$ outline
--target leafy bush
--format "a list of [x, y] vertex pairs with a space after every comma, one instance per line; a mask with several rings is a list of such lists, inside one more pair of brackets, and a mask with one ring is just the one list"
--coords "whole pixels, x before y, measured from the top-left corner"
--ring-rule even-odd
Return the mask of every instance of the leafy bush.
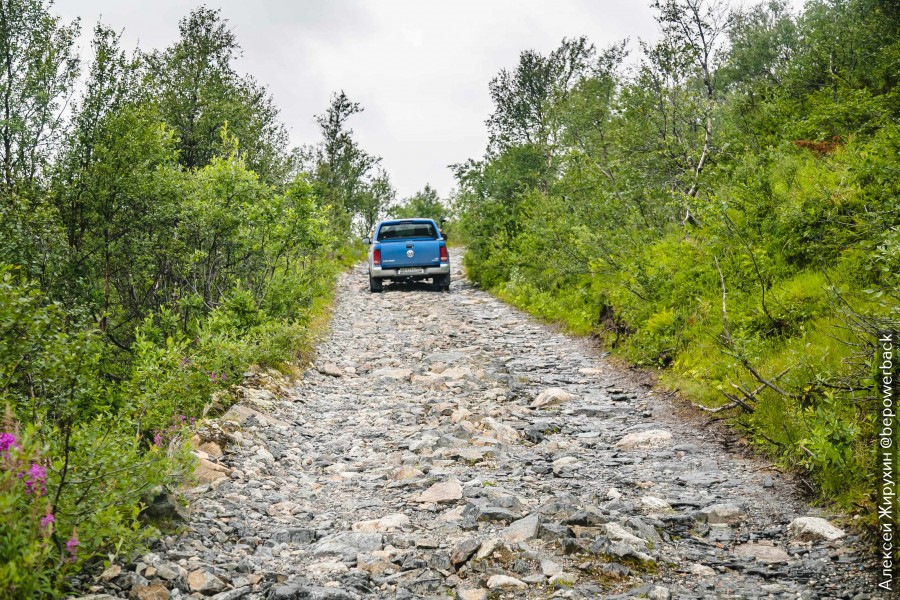
[[61, 552], [59, 527], [47, 490], [47, 461], [33, 440], [33, 436], [20, 431], [16, 423], [7, 415], [0, 432], [0, 591], [4, 598], [26, 599], [51, 593], [78, 559], [78, 533], [73, 529]]
[[[141, 515], [148, 499], [189, 479], [192, 462], [188, 440], [191, 427], [214, 404], [225, 409], [234, 396], [229, 391], [251, 364], [293, 370], [283, 363], [305, 359], [327, 312], [336, 273], [361, 256], [344, 242], [352, 228], [379, 218], [393, 198], [393, 189], [377, 158], [360, 149], [345, 121], [362, 108], [339, 93], [320, 120], [324, 140], [316, 146], [291, 152], [272, 97], [254, 81], [233, 70], [238, 44], [220, 12], [200, 7], [179, 23], [180, 37], [170, 48], [148, 54], [123, 52], [117, 32], [98, 24], [94, 30], [94, 56], [78, 95], [77, 27], [51, 14], [48, 0], [20, 0], [5, 6], [0, 40], [13, 60], [6, 86], [17, 91], [6, 104], [5, 142], [0, 152], [0, 250], [0, 410], [9, 409], [0, 467], [0, 596], [18, 598], [56, 597], [64, 592], [66, 573], [106, 558], [133, 554], [156, 530]], [[185, 97], [184, 85], [197, 92]]]
[[[491, 84], [494, 112], [488, 122], [490, 142], [484, 158], [457, 166], [459, 215], [469, 276], [502, 297], [546, 319], [562, 322], [574, 332], [595, 335], [633, 363], [662, 368], [662, 383], [707, 407], [721, 407], [761, 448], [810, 479], [824, 495], [850, 507], [871, 506], [873, 406], [871, 359], [876, 326], [897, 329], [900, 322], [900, 212], [897, 164], [899, 143], [896, 66], [900, 15], [878, 0], [812, 1], [796, 16], [780, 1], [735, 11], [725, 28], [689, 19], [690, 7], [679, 0], [659, 4], [660, 42], [645, 46], [635, 69], [622, 68], [622, 46], [597, 51], [585, 38], [566, 40], [551, 54], [523, 53], [515, 70], [503, 70]], [[729, 40], [708, 54], [693, 39]]]

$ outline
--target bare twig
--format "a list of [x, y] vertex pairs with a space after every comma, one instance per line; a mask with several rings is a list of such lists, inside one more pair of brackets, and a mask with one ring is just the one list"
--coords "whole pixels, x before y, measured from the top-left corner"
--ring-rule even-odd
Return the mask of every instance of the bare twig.
[[739, 404], [733, 402], [728, 404], [713, 408], [707, 407], [696, 403], [692, 403], [693, 407], [700, 410], [704, 412], [711, 413], [715, 414], [739, 406]]

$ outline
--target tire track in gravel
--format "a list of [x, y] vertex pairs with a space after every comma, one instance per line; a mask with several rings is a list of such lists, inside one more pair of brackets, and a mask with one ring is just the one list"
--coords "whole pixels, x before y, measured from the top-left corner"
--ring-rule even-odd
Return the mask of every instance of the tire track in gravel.
[[383, 294], [369, 294], [364, 265], [341, 277], [330, 332], [319, 345], [316, 364], [299, 383], [283, 391], [265, 374], [247, 378], [242, 405], [232, 408], [206, 436], [226, 449], [220, 459], [216, 444], [201, 445], [201, 485], [191, 491], [194, 511], [185, 532], [164, 538], [142, 562], [104, 580], [101, 588], [125, 593], [152, 588], [171, 597], [260, 598], [577, 597], [718, 598], [866, 598], [875, 585], [861, 567], [866, 556], [856, 536], [841, 534], [801, 501], [792, 482], [759, 461], [726, 453], [710, 432], [674, 417], [673, 406], [603, 359], [588, 342], [557, 333], [467, 283], [456, 265], [450, 294], [420, 286], [387, 288]]

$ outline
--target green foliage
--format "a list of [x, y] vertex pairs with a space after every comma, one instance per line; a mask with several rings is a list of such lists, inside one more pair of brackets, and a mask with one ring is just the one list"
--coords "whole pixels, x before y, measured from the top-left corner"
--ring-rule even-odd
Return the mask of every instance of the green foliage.
[[79, 23], [63, 24], [61, 19], [50, 14], [44, 0], [11, 0], [0, 5], [0, 21], [2, 25], [0, 36], [0, 53], [4, 58], [4, 75], [0, 82], [0, 94], [4, 99], [3, 117], [0, 121], [0, 188], [6, 196], [33, 196], [36, 184], [53, 151], [53, 142], [59, 138], [62, 128], [58, 115], [73, 87], [78, 74], [78, 58], [74, 43], [79, 33]]
[[[331, 300], [334, 277], [359, 256], [344, 243], [352, 228], [375, 219], [394, 196], [388, 177], [354, 141], [340, 119], [332, 140], [338, 159], [300, 167], [299, 152], [286, 152], [286, 134], [270, 96], [257, 83], [233, 70], [239, 45], [218, 11], [198, 8], [180, 23], [180, 39], [165, 51], [127, 56], [116, 33], [98, 23], [94, 31], [93, 57], [82, 94], [73, 103], [70, 118], [58, 117], [78, 72], [73, 42], [78, 26], [60, 23], [43, 0], [21, 0], [0, 5], [0, 51], [12, 60], [13, 77], [1, 80], [0, 89], [9, 104], [0, 123], [0, 398], [0, 406], [11, 412], [0, 432], [16, 436], [13, 454], [0, 452], [0, 597], [21, 598], [59, 597], [65, 590], [67, 574], [107, 557], [134, 553], [157, 531], [141, 513], [159, 490], [176, 489], [189, 477], [194, 458], [187, 443], [193, 424], [212, 407], [226, 407], [233, 396], [229, 389], [251, 365], [291, 370], [286, 364], [305, 360]], [[41, 478], [39, 495], [18, 475], [34, 466]], [[49, 513], [54, 527], [40, 526]]]
[[[127, 385], [108, 378], [114, 367], [101, 334], [94, 329], [71, 327], [60, 305], [48, 303], [39, 291], [18, 279], [7, 266], [0, 270], [0, 374], [5, 384], [0, 395], [0, 403], [27, 421], [27, 440], [40, 450], [40, 457], [29, 461], [46, 469], [46, 478], [42, 481], [41, 514], [54, 514], [56, 531], [67, 533], [78, 530], [79, 549], [70, 556], [61, 555], [65, 540], [40, 529], [19, 529], [7, 542], [17, 546], [2, 549], [10, 569], [21, 570], [23, 561], [37, 560], [21, 544], [42, 548], [41, 564], [32, 564], [44, 587], [40, 590], [29, 588], [34, 595], [47, 594], [60, 585], [66, 569], [56, 578], [47, 575], [68, 561], [77, 563], [115, 548], [128, 551], [141, 541], [144, 534], [136, 534], [135, 525], [141, 502], [152, 488], [165, 484], [175, 484], [189, 467], [185, 453], [174, 446], [170, 456], [159, 451], [149, 452], [147, 440], [134, 427], [140, 423]], [[0, 503], [11, 502], [23, 510], [22, 491], [15, 485], [0, 484]], [[5, 433], [15, 433], [10, 422]], [[20, 469], [7, 466], [4, 471]]]
[[35, 444], [32, 432], [22, 432], [11, 419], [6, 418], [0, 432], [0, 593], [6, 598], [23, 600], [51, 593], [62, 577], [72, 569], [72, 561], [61, 552], [53, 538], [59, 527], [47, 496], [46, 481], [46, 461], [39, 447]]
[[[459, 216], [469, 275], [486, 288], [546, 319], [561, 322], [575, 332], [595, 335], [635, 364], [664, 368], [663, 383], [708, 406], [732, 405], [726, 412], [766, 451], [810, 477], [824, 495], [852, 507], [871, 502], [874, 397], [871, 364], [876, 326], [897, 328], [900, 317], [900, 236], [897, 105], [898, 14], [892, 4], [874, 0], [816, 0], [797, 16], [778, 0], [728, 14], [717, 3], [655, 2], [662, 35], [656, 45], [645, 44], [637, 69], [622, 71], [620, 45], [597, 54], [589, 44], [566, 41], [548, 57], [523, 51], [517, 69], [502, 72], [490, 85], [496, 109], [488, 124], [491, 142], [483, 159], [457, 166]], [[569, 64], [571, 79], [554, 76], [558, 64]]]
[[177, 133], [179, 162], [189, 169], [203, 167], [216, 156], [229, 153], [228, 140], [221, 135], [226, 128], [238, 141], [245, 161], [265, 183], [277, 183], [286, 177], [292, 166], [286, 151], [288, 137], [273, 100], [266, 90], [249, 76], [241, 76], [235, 71], [233, 63], [240, 53], [240, 47], [227, 21], [221, 17], [220, 11], [200, 6], [179, 22], [179, 40], [166, 50], [153, 52], [146, 59], [146, 70], [150, 83], [148, 93], [153, 97], [163, 119]]
[[390, 212], [392, 217], [400, 219], [407, 218], [429, 218], [434, 220], [439, 223], [442, 219], [446, 219], [450, 217], [450, 210], [442, 200], [435, 189], [427, 184], [423, 189], [405, 200], [402, 205], [393, 207]]
[[365, 234], [369, 232], [393, 200], [395, 193], [385, 172], [379, 166], [381, 159], [367, 152], [356, 142], [348, 125], [349, 118], [364, 111], [360, 104], [353, 101], [342, 91], [333, 95], [329, 106], [325, 113], [316, 117], [323, 137], [321, 143], [306, 150], [306, 155], [316, 192], [332, 210], [332, 221], [340, 224], [342, 229], [353, 229], [356, 233]]

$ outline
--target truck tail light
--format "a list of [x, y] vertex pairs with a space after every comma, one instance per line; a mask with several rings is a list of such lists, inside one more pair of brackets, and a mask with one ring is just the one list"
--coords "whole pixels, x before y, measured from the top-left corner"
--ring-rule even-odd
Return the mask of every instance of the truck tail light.
[[449, 256], [448, 251], [446, 246], [440, 246], [440, 262], [443, 263], [448, 263], [449, 261]]
[[381, 250], [377, 248], [373, 250], [373, 264], [377, 266], [381, 266]]

